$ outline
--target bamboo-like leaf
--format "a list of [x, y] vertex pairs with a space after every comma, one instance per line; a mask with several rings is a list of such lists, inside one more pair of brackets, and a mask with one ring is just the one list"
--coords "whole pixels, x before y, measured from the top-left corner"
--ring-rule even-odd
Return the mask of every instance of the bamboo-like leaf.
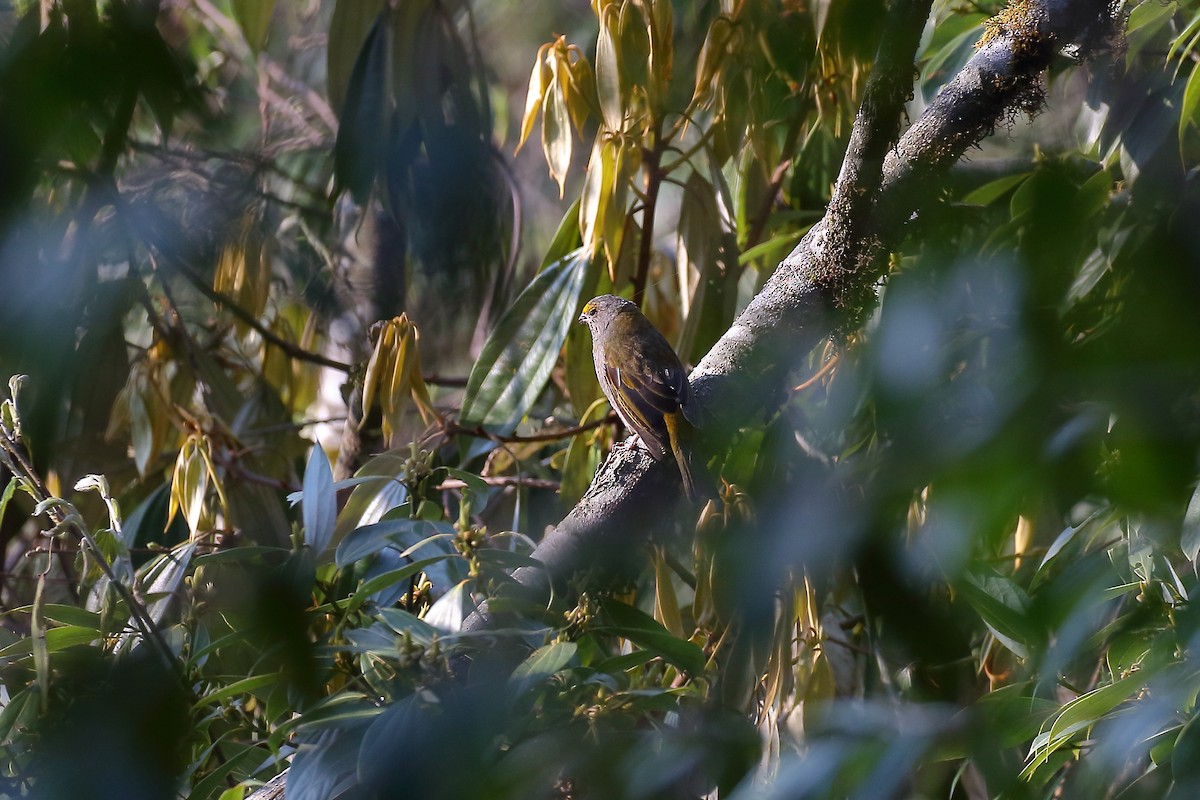
[[578, 645], [573, 642], [556, 642], [539, 648], [514, 670], [508, 681], [508, 690], [511, 697], [519, 697], [547, 681], [557, 673], [569, 667], [577, 654]]
[[[601, 450], [595, 443], [596, 433], [591, 435], [578, 435], [571, 438], [563, 464], [559, 496], [564, 505], [573, 505], [584, 493], [590, 484], [600, 464]], [[595, 399], [580, 418], [580, 424], [583, 425], [607, 415], [608, 407], [605, 398]], [[578, 402], [573, 395], [572, 402]], [[589, 356], [588, 363], [592, 363]]]
[[[568, 107], [576, 131], [582, 132], [590, 114], [600, 115], [595, 76], [590, 61], [580, 53], [567, 66], [562, 76], [569, 81], [572, 90]], [[569, 50], [568, 58], [577, 51]]]
[[1178, 133], [1181, 143], [1189, 126], [1197, 126], [1197, 111], [1200, 106], [1200, 63], [1197, 63], [1193, 68], [1186, 84], [1181, 105]]
[[646, 95], [652, 109], [657, 109], [657, 85], [653, 75], [650, 60], [649, 26], [637, 4], [630, 2], [621, 4], [617, 40], [618, 63], [623, 107], [627, 111], [633, 108], [635, 93]]
[[544, 152], [551, 176], [558, 185], [561, 199], [565, 191], [565, 181], [569, 170], [573, 146], [569, 115], [561, 83], [556, 79], [546, 93], [543, 108], [543, 119], [542, 140]]
[[538, 114], [542, 109], [547, 90], [550, 84], [552, 76], [551, 70], [547, 60], [547, 55], [553, 45], [548, 43], [541, 46], [537, 53], [529, 83], [524, 113], [522, 119], [520, 135], [516, 151], [518, 153], [532, 132]]
[[700, 674], [705, 662], [703, 651], [691, 641], [674, 636], [650, 616], [635, 608], [611, 599], [606, 599], [601, 602], [603, 622], [595, 627], [595, 631], [623, 636], [640, 647], [649, 650], [681, 669], [692, 674]]
[[[44, 614], [46, 581], [49, 570], [49, 562], [46, 567], [37, 577], [33, 602], [30, 617], [30, 638], [36, 679], [39, 689], [41, 708], [43, 712], [47, 709], [50, 692], [50, 679], [49, 648], [47, 639], [46, 622]], [[42, 556], [48, 562], [52, 557], [48, 552]]]
[[333, 486], [332, 471], [327, 457], [322, 446], [318, 442], [312, 448], [303, 479], [303, 494], [302, 507], [305, 541], [319, 558], [325, 553], [333, 536], [337, 512], [337, 501]]
[[650, 35], [649, 26], [642, 14], [642, 8], [632, 2], [624, 2], [620, 8], [619, 20], [617, 28], [617, 52], [620, 63], [620, 94], [626, 116], [644, 116], [634, 111], [635, 96], [641, 95], [647, 98], [652, 109], [658, 109], [658, 85], [655, 81], [650, 63]]
[[976, 189], [965, 196], [962, 200], [963, 204], [986, 206], [997, 200], [1009, 191], [1029, 178], [1032, 173], [1026, 172], [1000, 178], [990, 182]]
[[813, 8], [813, 17], [814, 31], [819, 42], [821, 39], [825, 25], [829, 15], [832, 0], [815, 0]]
[[1035, 739], [1023, 775], [1027, 779], [1056, 751], [1069, 742], [1078, 734], [1092, 726], [1146, 685], [1148, 674], [1143, 670], [1086, 693], [1065, 704], [1046, 730]]
[[201, 517], [204, 510], [204, 501], [207, 493], [209, 473], [203, 451], [206, 445], [199, 436], [191, 436], [182, 446], [177, 457], [172, 480], [168, 519], [168, 525], [177, 513], [181, 513], [193, 538], [198, 534]]
[[334, 112], [340, 114], [344, 105], [350, 78], [364, 42], [381, 12], [387, 4], [387, 0], [337, 0], [331, 17], [327, 40], [326, 66], [327, 74], [326, 84], [327, 96]]
[[[711, 274], [716, 272], [717, 252], [720, 246], [721, 224], [715, 200], [715, 189], [698, 173], [693, 173], [687, 180], [681, 204], [678, 228], [678, 243], [676, 264], [679, 295], [679, 306], [684, 316], [684, 328], [676, 349], [686, 356], [691, 350], [700, 316], [697, 312], [703, 305], [704, 294]], [[719, 280], [719, 275], [712, 276]]]
[[334, 168], [338, 186], [349, 190], [357, 203], [365, 202], [374, 180], [386, 141], [392, 101], [389, 85], [391, 42], [391, 29], [387, 8], [379, 14], [363, 43], [349, 80], [344, 104], [339, 111], [339, 128], [335, 145]]
[[1180, 545], [1184, 555], [1192, 562], [1195, 570], [1197, 556], [1200, 552], [1200, 486], [1198, 486], [1191, 498], [1186, 510], [1182, 527]]
[[382, 428], [385, 444], [392, 448], [394, 437], [401, 427], [410, 399], [414, 402], [426, 425], [438, 415], [422, 377], [418, 329], [403, 314], [380, 325], [375, 338], [375, 345], [368, 362], [363, 381], [361, 418], [365, 420], [370, 414], [374, 401], [378, 398], [382, 413]]
[[240, 26], [246, 39], [252, 50], [258, 52], [264, 44], [268, 33], [275, 6], [275, 0], [231, 0], [233, 14]]
[[[827, 708], [828, 704], [835, 696], [836, 682], [832, 667], [824, 651], [819, 651], [814, 658], [807, 680], [803, 682], [803, 695], [802, 716], [806, 730], [818, 728], [821, 716]], [[798, 690], [802, 687], [798, 685]]]
[[532, 406], [547, 381], [556, 362], [568, 329], [573, 322], [589, 260], [584, 250], [579, 248], [539, 274], [503, 316], [485, 344], [469, 378], [461, 414], [465, 423], [484, 425], [499, 432], [511, 432]]
[[609, 210], [616, 165], [616, 145], [602, 137], [597, 137], [595, 141], [584, 180], [579, 206], [579, 227], [582, 237], [582, 244], [587, 252], [594, 253], [600, 244], [605, 227], [605, 215]]
[[610, 275], [616, 274], [618, 261], [624, 253], [632, 257], [633, 252], [631, 248], [624, 248], [624, 239], [627, 226], [627, 201], [632, 178], [637, 174], [641, 163], [641, 147], [623, 147], [617, 143], [612, 143], [615, 152], [611, 178], [611, 190], [607, 196], [606, 207], [602, 215], [602, 239]]
[[655, 619], [661, 623], [670, 633], [681, 638], [685, 637], [679, 606], [678, 598], [673, 583], [673, 574], [662, 555], [661, 550], [656, 553], [654, 560], [655, 580]]
[[692, 103], [698, 105], [704, 105], [714, 97], [714, 83], [718, 73], [724, 63], [727, 47], [733, 32], [731, 20], [722, 15], [717, 17], [711, 22], [699, 55], [697, 59], [696, 81]]
[[671, 0], [651, 0], [649, 14], [650, 36], [650, 73], [657, 82], [657, 96], [666, 97], [670, 87], [673, 69], [674, 20]]
[[610, 131], [618, 132], [623, 130], [624, 104], [622, 100], [620, 74], [615, 39], [615, 32], [619, 18], [617, 10], [610, 5], [601, 16], [597, 41], [595, 73], [598, 99], [605, 127]]
[[1030, 600], [1014, 582], [994, 571], [980, 571], [970, 575], [960, 586], [960, 590], [991, 631], [1009, 649], [1023, 659], [1029, 655], [1029, 646], [1038, 642], [1041, 636], [1027, 616]]

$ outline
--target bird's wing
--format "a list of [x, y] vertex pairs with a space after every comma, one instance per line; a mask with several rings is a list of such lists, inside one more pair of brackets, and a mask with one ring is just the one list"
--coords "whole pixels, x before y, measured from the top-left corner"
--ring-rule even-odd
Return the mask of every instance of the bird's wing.
[[669, 444], [663, 416], [679, 411], [681, 402], [686, 401], [688, 390], [681, 368], [671, 365], [654, 367], [650, 361], [638, 359], [629, 370], [606, 365], [607, 377], [616, 390], [615, 405], [622, 420], [642, 438], [657, 458], [665, 457]]

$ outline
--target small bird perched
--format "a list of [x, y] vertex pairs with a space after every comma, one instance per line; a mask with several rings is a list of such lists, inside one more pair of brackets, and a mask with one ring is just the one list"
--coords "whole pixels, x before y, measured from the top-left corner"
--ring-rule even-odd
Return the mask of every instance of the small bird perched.
[[670, 451], [677, 461], [685, 490], [690, 498], [697, 499], [697, 488], [691, 465], [691, 453], [684, 440], [697, 423], [695, 406], [691, 402], [690, 386], [679, 358], [666, 340], [633, 302], [611, 295], [601, 295], [590, 300], [583, 308], [578, 321], [588, 326], [592, 336], [594, 362], [598, 380], [604, 394], [622, 421], [644, 444], [655, 460], [661, 460]]

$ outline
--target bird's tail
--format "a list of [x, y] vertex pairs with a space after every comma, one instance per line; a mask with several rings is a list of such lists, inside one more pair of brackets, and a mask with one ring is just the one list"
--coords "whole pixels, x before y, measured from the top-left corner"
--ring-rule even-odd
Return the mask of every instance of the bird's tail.
[[697, 456], [697, 449], [694, 445], [694, 428], [680, 412], [676, 412], [664, 415], [670, 446], [678, 466], [686, 494], [690, 500], [700, 502], [717, 497], [714, 484], [704, 464]]

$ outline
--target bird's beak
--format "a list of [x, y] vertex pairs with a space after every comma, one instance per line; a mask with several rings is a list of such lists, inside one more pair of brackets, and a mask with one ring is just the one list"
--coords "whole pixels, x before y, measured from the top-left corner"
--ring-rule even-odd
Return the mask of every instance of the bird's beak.
[[582, 324], [586, 324], [586, 319], [584, 315], [582, 314], [581, 313], [577, 319], [577, 323]]

